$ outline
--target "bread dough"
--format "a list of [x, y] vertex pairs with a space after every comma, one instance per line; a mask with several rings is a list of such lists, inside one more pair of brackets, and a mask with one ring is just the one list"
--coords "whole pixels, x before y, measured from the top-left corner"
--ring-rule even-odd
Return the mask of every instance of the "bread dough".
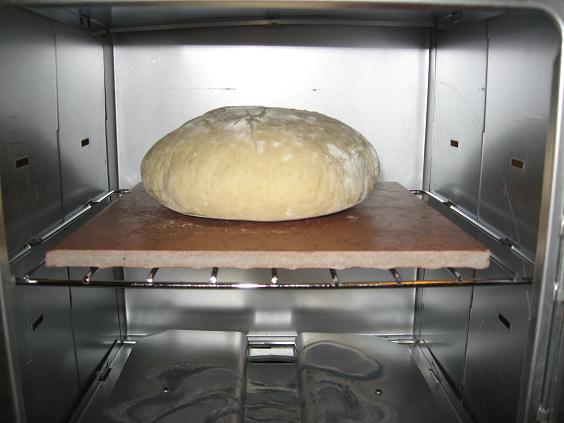
[[374, 189], [379, 173], [379, 164], [376, 152], [370, 143], [359, 133], [342, 122], [319, 113], [292, 109], [251, 106], [238, 106], [215, 109], [190, 121], [161, 139], [146, 153], [141, 165], [141, 175], [146, 190], [163, 205], [180, 213], [211, 218], [258, 221], [275, 221], [299, 219], [324, 215], [347, 209], [362, 201]]

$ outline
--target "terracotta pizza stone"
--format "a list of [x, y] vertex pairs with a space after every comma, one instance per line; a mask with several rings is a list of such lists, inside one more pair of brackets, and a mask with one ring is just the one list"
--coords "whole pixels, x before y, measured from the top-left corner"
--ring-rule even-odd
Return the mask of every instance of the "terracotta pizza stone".
[[414, 267], [427, 268], [456, 267], [481, 269], [488, 267], [490, 252], [460, 228], [397, 183], [381, 181], [366, 200], [352, 208], [332, 215], [301, 220], [270, 223], [220, 220], [183, 215], [166, 208], [147, 194], [141, 184], [99, 213], [47, 253], [47, 265], [54, 267], [80, 266], [85, 267], [139, 267], [143, 268], [164, 267], [200, 268], [209, 267], [260, 268], [341, 268], [358, 267], [384, 269]]

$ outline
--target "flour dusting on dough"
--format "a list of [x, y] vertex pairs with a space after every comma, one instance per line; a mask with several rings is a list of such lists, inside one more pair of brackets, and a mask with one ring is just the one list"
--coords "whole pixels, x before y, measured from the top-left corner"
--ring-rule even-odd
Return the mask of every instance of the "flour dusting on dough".
[[372, 145], [359, 133], [342, 122], [319, 113], [301, 110], [255, 106], [238, 106], [215, 109], [189, 121], [157, 142], [146, 154], [141, 165], [142, 180], [148, 192], [165, 206], [184, 214], [223, 219], [266, 221], [301, 219], [329, 214], [349, 208], [361, 201], [373, 190], [379, 175], [378, 157]]

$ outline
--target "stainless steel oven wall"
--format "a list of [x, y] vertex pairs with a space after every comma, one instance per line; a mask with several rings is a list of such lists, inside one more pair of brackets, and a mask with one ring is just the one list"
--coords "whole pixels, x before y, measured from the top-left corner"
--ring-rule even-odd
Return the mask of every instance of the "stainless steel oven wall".
[[[262, 291], [241, 289], [237, 290], [156, 290], [146, 291], [133, 289], [126, 291], [126, 303], [128, 334], [132, 336], [148, 334], [169, 329], [231, 330], [258, 335], [285, 335], [294, 334], [298, 331], [309, 331], [335, 333], [365, 333], [389, 335], [410, 335], [412, 331], [414, 310], [414, 289], [366, 290], [359, 289], [343, 290]], [[262, 283], [271, 279], [270, 269], [253, 269], [249, 271], [237, 269], [218, 269], [218, 284], [224, 281], [257, 282]], [[211, 269], [196, 270], [160, 269], [155, 280], [174, 281], [191, 280], [204, 282], [209, 280]], [[368, 280], [392, 280], [389, 271], [350, 269], [339, 273], [341, 281]], [[329, 271], [321, 269], [303, 269], [291, 280], [287, 271], [278, 270], [280, 281], [331, 281]], [[147, 276], [147, 269], [126, 269], [125, 276], [127, 280], [144, 280]], [[401, 274], [405, 281], [414, 278], [416, 273], [411, 269], [400, 269]]]
[[62, 205], [64, 214], [68, 214], [108, 188], [108, 175], [105, 126], [106, 122], [105, 103], [103, 46], [100, 41], [89, 36], [57, 28], [55, 29], [56, 45], [59, 140], [59, 148], [61, 169]]
[[139, 33], [120, 33], [115, 35], [116, 100], [120, 188], [131, 187], [140, 181], [139, 165], [144, 154], [154, 142], [187, 121], [209, 110], [220, 106], [245, 104], [286, 107], [318, 111], [341, 120], [364, 134], [376, 147], [381, 159], [382, 179], [399, 182], [409, 188], [421, 187], [422, 177], [428, 58], [428, 28], [361, 27], [347, 26], [338, 27], [324, 26], [283, 25], [275, 27], [219, 28]]
[[[530, 286], [517, 286], [515, 287], [474, 287], [473, 298], [469, 326], [463, 386], [463, 403], [477, 423], [496, 422], [516, 422], [529, 322], [531, 303]], [[477, 272], [477, 277], [503, 277], [508, 276], [504, 270], [494, 265], [490, 269]]]
[[30, 14], [13, 10], [1, 10], [0, 15], [0, 55], [2, 63], [0, 71], [0, 163], [4, 216], [7, 234], [8, 254], [14, 253], [41, 230], [61, 220], [61, 196], [58, 154], [57, 123], [56, 59], [55, 38], [51, 24]]
[[[472, 287], [446, 287], [444, 288], [424, 288], [419, 290], [415, 331], [415, 335], [424, 341], [456, 393], [460, 396], [462, 392], [465, 356], [470, 310], [473, 292]], [[425, 280], [448, 279], [454, 279], [453, 275], [444, 269], [438, 270], [426, 270], [422, 272]], [[477, 234], [475, 229], [461, 218], [451, 214], [443, 214], [475, 238]], [[457, 269], [466, 277], [471, 278], [475, 275], [473, 269]], [[444, 212], [445, 208], [440, 205], [438, 210]]]
[[430, 169], [431, 190], [436, 191], [473, 215], [477, 214], [480, 184], [480, 169], [486, 88], [487, 34], [487, 22], [483, 21], [478, 23], [439, 29], [436, 34], [435, 72], [433, 79], [435, 96], [432, 126]]
[[[69, 418], [79, 399], [79, 389], [76, 366], [76, 360], [73, 336], [69, 292], [69, 288], [42, 289], [38, 290], [19, 287], [14, 297], [15, 305], [15, 317], [16, 341], [24, 403], [27, 422], [64, 422]], [[44, 276], [64, 279], [68, 278], [66, 269], [51, 269], [40, 272]]]
[[[96, 374], [98, 367], [115, 342], [121, 338], [118, 304], [119, 289], [105, 289], [95, 290], [76, 288], [70, 288], [70, 294], [74, 339], [76, 354], [77, 375], [81, 393], [88, 388]], [[102, 269], [97, 272], [98, 277], [113, 280], [116, 276], [113, 269]], [[87, 269], [82, 268], [69, 268], [70, 278], [80, 278], [86, 273]]]
[[[64, 28], [48, 20], [21, 10], [0, 9], [0, 125], [0, 147], [2, 198], [9, 250], [12, 255], [34, 236], [62, 220], [63, 216], [99, 193], [108, 189], [106, 158], [104, 75], [102, 44], [99, 40]], [[15, 287], [12, 307], [15, 321], [16, 347], [28, 422], [57, 422], [66, 420], [112, 343], [121, 336], [117, 316], [116, 290], [71, 291], [67, 288], [35, 289]], [[43, 260], [46, 246], [42, 245], [11, 266], [12, 275], [23, 275]], [[40, 271], [51, 277], [67, 279], [67, 269]]]
[[[433, 111], [432, 152], [430, 164], [430, 187], [513, 241], [533, 258], [537, 235], [553, 67], [559, 47], [559, 35], [549, 19], [534, 13], [511, 12], [474, 24], [442, 26], [437, 32], [435, 72], [431, 79], [435, 86], [435, 107]], [[415, 321], [421, 326], [415, 328], [433, 353], [466, 406], [478, 423], [498, 421], [515, 421], [530, 317], [530, 287], [479, 287], [468, 290], [424, 289]], [[494, 263], [489, 270], [476, 273], [478, 277], [504, 277], [509, 275], [532, 276], [533, 268], [501, 246], [484, 237], [479, 239], [491, 249], [501, 266]]]
[[522, 249], [534, 257], [537, 241], [543, 172], [553, 76], [553, 66], [560, 48], [560, 36], [549, 18], [538, 14], [508, 13], [490, 21], [488, 25], [488, 62], [486, 107], [479, 209], [478, 213], [480, 220], [504, 233]]

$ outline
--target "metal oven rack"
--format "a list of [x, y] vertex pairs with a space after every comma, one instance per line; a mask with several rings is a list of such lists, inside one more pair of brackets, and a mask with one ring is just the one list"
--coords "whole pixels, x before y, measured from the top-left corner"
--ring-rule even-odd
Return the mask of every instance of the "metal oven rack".
[[[204, 289], [340, 289], [363, 288], [404, 288], [429, 287], [499, 285], [532, 284], [532, 278], [519, 277], [505, 278], [467, 278], [457, 269], [446, 266], [445, 270], [454, 278], [439, 280], [403, 280], [396, 268], [387, 269], [391, 276], [391, 280], [341, 282], [337, 269], [327, 269], [328, 281], [305, 281], [287, 283], [280, 279], [276, 268], [271, 268], [271, 278], [263, 283], [253, 283], [217, 282], [219, 269], [217, 266], [212, 269], [208, 282], [180, 281], [154, 281], [160, 268], [156, 267], [149, 270], [145, 279], [136, 281], [104, 280], [95, 280], [99, 267], [92, 267], [79, 279], [62, 280], [49, 278], [34, 277], [34, 273], [43, 266], [42, 262], [24, 275], [16, 277], [16, 284], [26, 286], [68, 286], [130, 288], [139, 288]], [[128, 194], [129, 190], [120, 189], [103, 193], [90, 201], [60, 224], [30, 241], [9, 260], [11, 264], [28, 254], [32, 248], [44, 243], [64, 230], [79, 218], [112, 196], [122, 196]], [[452, 211], [481, 232], [493, 239], [513, 253], [533, 266], [535, 262], [518, 248], [516, 244], [477, 221], [451, 202], [434, 192], [419, 190], [411, 190], [412, 195], [426, 196]], [[503, 266], [495, 257], [491, 257], [499, 266]]]

